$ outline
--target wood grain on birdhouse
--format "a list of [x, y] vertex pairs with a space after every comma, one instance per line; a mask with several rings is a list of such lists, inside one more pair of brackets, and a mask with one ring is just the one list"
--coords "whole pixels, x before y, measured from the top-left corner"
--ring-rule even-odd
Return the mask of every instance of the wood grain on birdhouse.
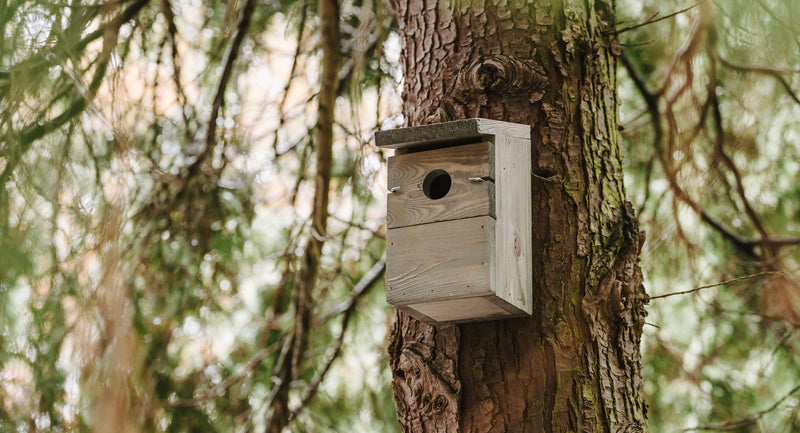
[[469, 119], [447, 123], [379, 132], [375, 138], [379, 146], [401, 149], [402, 153], [388, 159], [387, 233], [387, 303], [430, 323], [472, 321], [531, 315], [532, 311], [531, 177], [530, 127], [524, 125], [481, 119]]
[[494, 215], [494, 175], [493, 144], [488, 142], [477, 143], [401, 155], [390, 157], [388, 161], [388, 184], [390, 189], [396, 188], [395, 192], [389, 195], [387, 201], [387, 227], [391, 228], [484, 215]]

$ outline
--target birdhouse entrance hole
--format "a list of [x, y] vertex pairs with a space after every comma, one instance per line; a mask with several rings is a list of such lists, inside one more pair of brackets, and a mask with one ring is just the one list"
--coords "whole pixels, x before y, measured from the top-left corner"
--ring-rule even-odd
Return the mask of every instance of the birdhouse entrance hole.
[[451, 177], [446, 171], [439, 169], [430, 172], [425, 178], [423, 182], [423, 191], [425, 196], [433, 200], [437, 200], [442, 198], [447, 195], [451, 187], [452, 181]]

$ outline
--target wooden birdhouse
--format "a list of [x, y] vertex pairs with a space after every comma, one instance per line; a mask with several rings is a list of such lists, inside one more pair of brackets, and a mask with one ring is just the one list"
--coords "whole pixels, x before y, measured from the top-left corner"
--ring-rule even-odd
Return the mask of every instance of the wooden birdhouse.
[[396, 149], [395, 156], [388, 158], [386, 298], [389, 304], [429, 323], [477, 321], [528, 315], [532, 314], [531, 174], [530, 126], [526, 125], [476, 118], [431, 125], [378, 132], [375, 139], [378, 146]]

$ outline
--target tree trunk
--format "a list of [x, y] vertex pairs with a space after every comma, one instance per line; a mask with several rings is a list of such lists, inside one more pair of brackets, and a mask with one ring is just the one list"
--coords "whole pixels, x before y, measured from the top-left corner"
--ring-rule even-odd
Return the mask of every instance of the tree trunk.
[[647, 430], [642, 390], [639, 345], [647, 300], [638, 263], [640, 238], [634, 213], [625, 199], [619, 145], [615, 73], [618, 47], [611, 33], [615, 22], [613, 0], [565, 1], [477, 0], [470, 1], [394, 0], [393, 5], [405, 43], [404, 68], [405, 79], [404, 112], [410, 126], [473, 117], [482, 117], [531, 125], [533, 213], [533, 267], [534, 313], [532, 318], [432, 327], [398, 312], [389, 341], [394, 393], [399, 423], [406, 432], [639, 432]]

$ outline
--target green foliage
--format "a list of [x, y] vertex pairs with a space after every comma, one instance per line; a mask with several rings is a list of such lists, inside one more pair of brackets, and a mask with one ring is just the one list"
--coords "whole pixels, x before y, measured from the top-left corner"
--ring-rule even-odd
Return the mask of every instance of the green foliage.
[[[0, 431], [85, 431], [110, 427], [124, 431], [249, 431], [263, 427], [278, 358], [293, 334], [293, 291], [309, 231], [307, 219], [314, 182], [315, 77], [317, 73], [318, 20], [312, 6], [296, 2], [256, 3], [240, 50], [231, 52], [233, 36], [241, 30], [244, 1], [202, 3], [136, 0], [118, 3], [9, 2], [0, 12], [0, 346]], [[395, 426], [384, 355], [385, 311], [378, 283], [348, 307], [355, 287], [383, 254], [380, 206], [373, 187], [382, 167], [367, 143], [372, 131], [396, 109], [384, 102], [376, 109], [358, 101], [392, 94], [386, 61], [379, 62], [385, 37], [370, 37], [365, 47], [353, 40], [382, 26], [375, 14], [387, 16], [385, 4], [341, 5], [349, 23], [341, 40], [348, 74], [340, 85], [344, 97], [338, 110], [330, 231], [317, 281], [314, 329], [290, 395], [299, 418], [293, 427], [306, 431], [322, 425], [338, 431], [388, 431]], [[315, 381], [322, 381], [317, 396], [301, 408], [294, 401]], [[364, 76], [371, 77], [353, 99], [349, 89]], [[335, 352], [346, 316], [349, 321], [342, 351]], [[209, 119], [217, 95], [224, 96], [217, 119]], [[373, 112], [357, 118], [344, 114], [367, 109]], [[221, 81], [226, 63], [231, 65], [229, 81]], [[384, 70], [360, 70], [380, 63]], [[206, 138], [212, 121], [217, 133]], [[321, 370], [330, 361], [330, 374]]]
[[[648, 395], [650, 426], [653, 431], [709, 430], [742, 431], [792, 431], [796, 430], [800, 379], [798, 340], [800, 327], [797, 241], [798, 169], [797, 161], [800, 104], [794, 95], [800, 88], [798, 31], [792, 26], [793, 2], [780, 1], [702, 3], [680, 2], [665, 10], [663, 3], [631, 2], [621, 5], [623, 26], [694, 6], [684, 13], [620, 34], [623, 50], [660, 103], [656, 122], [643, 110], [644, 100], [625, 70], [620, 70], [620, 93], [624, 143], [629, 160], [628, 189], [647, 235], [642, 260], [648, 292], [655, 297], [651, 302], [643, 347], [645, 391]], [[789, 241], [782, 245], [746, 243], [766, 237], [770, 239], [781, 238]], [[707, 5], [711, 19], [707, 29], [695, 33]], [[709, 285], [690, 294], [658, 298], [663, 295]], [[663, 134], [657, 144], [654, 124], [659, 121]], [[669, 184], [670, 173], [675, 177], [677, 187]], [[694, 51], [686, 49], [695, 41]]]

